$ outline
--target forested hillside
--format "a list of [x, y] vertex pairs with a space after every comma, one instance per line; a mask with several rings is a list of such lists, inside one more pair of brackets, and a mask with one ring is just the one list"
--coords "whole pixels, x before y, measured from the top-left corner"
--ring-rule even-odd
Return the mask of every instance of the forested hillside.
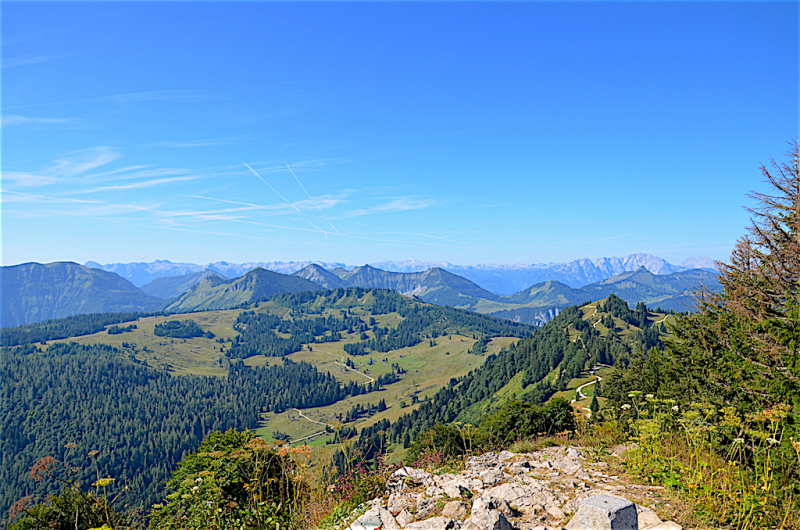
[[[163, 485], [174, 465], [187, 451], [194, 450], [203, 438], [213, 430], [257, 428], [260, 412], [327, 405], [348, 396], [379, 388], [352, 384], [342, 385], [330, 375], [321, 373], [309, 364], [288, 362], [268, 367], [248, 367], [237, 361], [230, 363], [227, 378], [192, 376], [174, 377], [141, 365], [124, 352], [107, 346], [86, 346], [67, 344], [51, 346], [45, 353], [31, 346], [4, 349], [0, 376], [2, 382], [0, 453], [2, 457], [0, 508], [4, 513], [13, 502], [26, 495], [51, 493], [56, 485], [51, 481], [36, 482], [28, 478], [28, 471], [40, 458], [51, 456], [71, 467], [80, 467], [76, 478], [89, 484], [98, 473], [113, 477], [130, 488], [124, 499], [125, 504], [147, 508], [159, 499]], [[90, 451], [99, 451], [95, 456], [87, 457]]]
[[[400, 381], [405, 371], [400, 366], [388, 367], [369, 381], [338, 378], [303, 361], [293, 362], [290, 355], [307, 347], [345, 342], [365, 352], [384, 352], [429, 341], [446, 333], [462, 332], [484, 337], [524, 337], [534, 330], [530, 326], [422, 303], [387, 290], [350, 289], [282, 294], [231, 312], [148, 316], [132, 314], [85, 315], [3, 330], [4, 347], [0, 372], [2, 387], [0, 454], [2, 458], [0, 509], [4, 512], [20, 497], [58, 491], [57, 484], [46, 478], [38, 482], [30, 479], [28, 471], [40, 458], [51, 457], [77, 471], [73, 478], [89, 485], [99, 473], [129, 487], [119, 502], [144, 509], [160, 499], [164, 482], [175, 464], [213, 430], [258, 428], [263, 414], [281, 414], [290, 409], [322, 408], [347, 398], [363, 396]], [[211, 377], [193, 374], [189, 364], [179, 376], [171, 375], [178, 354], [211, 358], [225, 377]], [[247, 366], [241, 359], [284, 357], [283, 361]]]
[[388, 450], [393, 443], [407, 447], [420, 434], [438, 424], [446, 425], [455, 421], [474, 422], [505, 403], [515, 400], [536, 404], [544, 403], [557, 392], [565, 389], [568, 383], [584, 371], [599, 364], [625, 366], [631, 358], [653, 348], [661, 349], [665, 315], [652, 313], [641, 303], [633, 311], [619, 298], [612, 296], [606, 300], [579, 308], [571, 307], [514, 347], [488, 357], [484, 365], [460, 379], [452, 379], [449, 384], [412, 412], [391, 423], [387, 422], [362, 431], [356, 445], [367, 458]]

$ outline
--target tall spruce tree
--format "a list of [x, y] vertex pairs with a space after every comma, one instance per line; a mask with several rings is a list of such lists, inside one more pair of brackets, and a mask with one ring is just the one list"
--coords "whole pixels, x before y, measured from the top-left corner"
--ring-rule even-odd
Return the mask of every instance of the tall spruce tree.
[[683, 381], [689, 394], [731, 403], [745, 409], [753, 409], [781, 403], [791, 405], [796, 413], [800, 410], [800, 273], [800, 143], [794, 142], [787, 161], [760, 167], [770, 192], [750, 194], [757, 204], [749, 209], [753, 218], [747, 234], [736, 244], [728, 264], [720, 263], [720, 281], [725, 290], [718, 294], [702, 293], [699, 313], [681, 319], [674, 328], [675, 336], [670, 342], [670, 351], [682, 374], [690, 376]]

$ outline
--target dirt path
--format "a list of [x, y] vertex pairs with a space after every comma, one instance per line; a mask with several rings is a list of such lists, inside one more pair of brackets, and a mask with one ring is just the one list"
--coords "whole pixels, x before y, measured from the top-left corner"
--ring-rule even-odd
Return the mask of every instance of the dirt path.
[[[343, 363], [345, 362], [333, 361], [336, 364], [342, 366], [346, 369], [361, 375], [369, 379], [368, 383], [374, 382], [376, 380], [370, 376], [352, 368]], [[341, 359], [343, 361], [346, 359], [342, 356], [338, 355], [319, 349], [315, 350]]]
[[[589, 375], [592, 375], [596, 377], [595, 381], [591, 381], [583, 384], [576, 388], [576, 398], [571, 401], [571, 403], [575, 403], [577, 400], [588, 398], [588, 396], [584, 395], [582, 391], [588, 386], [593, 385], [604, 379], [600, 376], [595, 374], [595, 371], [600, 368], [607, 367], [604, 365], [599, 365], [594, 367], [589, 371]], [[589, 410], [588, 408], [582, 407], [585, 410]]]

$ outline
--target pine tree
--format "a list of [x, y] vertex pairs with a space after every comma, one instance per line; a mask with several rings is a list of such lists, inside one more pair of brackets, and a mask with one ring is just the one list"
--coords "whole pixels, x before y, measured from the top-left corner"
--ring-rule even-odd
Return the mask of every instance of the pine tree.
[[758, 206], [749, 209], [753, 216], [748, 232], [735, 246], [728, 265], [720, 263], [723, 291], [716, 295], [701, 293], [699, 313], [681, 319], [675, 328], [670, 350], [676, 363], [689, 376], [683, 381], [688, 385], [682, 391], [749, 408], [759, 408], [779, 403], [788, 403], [800, 411], [800, 272], [800, 145], [795, 142], [788, 154], [790, 161], [782, 163], [772, 162], [771, 168], [760, 167], [769, 187], [770, 193], [751, 193]]

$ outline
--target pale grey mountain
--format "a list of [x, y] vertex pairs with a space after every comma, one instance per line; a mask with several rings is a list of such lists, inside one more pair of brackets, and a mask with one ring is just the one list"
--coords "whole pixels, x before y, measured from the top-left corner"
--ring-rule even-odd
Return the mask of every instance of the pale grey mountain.
[[90, 268], [103, 270], [115, 273], [134, 284], [137, 287], [141, 287], [149, 283], [158, 278], [180, 276], [196, 272], [201, 272], [207, 268], [200, 265], [189, 263], [174, 263], [167, 260], [158, 260], [149, 263], [143, 262], [102, 264], [92, 261], [86, 262], [85, 266]]
[[[626, 271], [580, 287], [573, 287], [556, 280], [541, 282], [508, 296], [499, 296], [480, 287], [470, 280], [440, 268], [433, 268], [420, 272], [399, 272], [385, 271], [366, 265], [349, 271], [340, 268], [329, 271], [317, 266], [310, 266], [295, 274], [328, 288], [347, 286], [353, 287], [390, 289], [406, 295], [417, 297], [425, 302], [465, 309], [532, 324], [544, 324], [564, 308], [584, 302], [602, 299], [614, 293], [632, 306], [640, 302], [667, 310], [692, 311], [694, 303], [692, 292], [702, 285], [714, 292], [720, 289], [716, 272], [699, 269], [682, 270], [666, 274], [653, 274], [643, 264], [632, 271]], [[667, 272], [671, 266], [638, 255], [625, 261], [621, 259], [605, 260], [599, 265], [608, 271], [633, 265], [638, 261]]]
[[190, 263], [174, 263], [167, 260], [158, 260], [149, 263], [143, 262], [102, 264], [92, 261], [85, 263], [86, 267], [113, 272], [126, 279], [139, 288], [159, 278], [183, 276], [187, 274], [212, 270], [227, 278], [237, 278], [256, 268], [262, 268], [284, 274], [291, 274], [312, 263], [318, 264], [328, 269], [338, 267], [347, 267], [343, 264], [332, 262], [307, 261], [295, 262], [252, 262], [237, 264], [222, 261], [201, 265]]
[[391, 272], [421, 272], [436, 267], [446, 269], [454, 267], [452, 263], [442, 262], [422, 261], [414, 259], [408, 259], [401, 261], [387, 261], [371, 263], [369, 265], [375, 268]]
[[282, 262], [278, 261], [268, 262], [250, 262], [239, 264], [234, 264], [221, 261], [208, 264], [207, 268], [219, 272], [229, 278], [235, 278], [243, 275], [256, 268], [261, 268], [282, 274], [291, 275], [311, 264], [315, 264], [329, 270], [338, 267], [347, 268], [346, 264], [334, 262], [308, 261], [298, 261]]
[[490, 291], [503, 295], [510, 295], [526, 288], [533, 284], [549, 281], [557, 281], [574, 288], [579, 288], [588, 284], [595, 283], [624, 272], [633, 271], [643, 267], [654, 274], [662, 275], [687, 270], [687, 267], [673, 265], [658, 257], [642, 253], [621, 257], [601, 258], [595, 261], [584, 258], [565, 263], [558, 263], [523, 265], [500, 265], [452, 266], [444, 267], [449, 271], [469, 279]]
[[716, 261], [706, 257], [690, 257], [683, 261], [680, 265], [691, 269], [697, 268], [698, 269], [717, 270], [719, 269]]
[[[449, 263], [416, 260], [388, 261], [370, 264], [375, 268], [385, 271], [403, 273], [422, 272], [434, 268], [440, 268], [467, 279], [485, 289], [499, 295], [511, 295], [537, 283], [549, 281], [557, 281], [574, 288], [598, 282], [616, 275], [643, 267], [652, 273], [663, 275], [695, 268], [715, 270], [714, 262], [706, 257], [690, 258], [680, 265], [674, 265], [658, 257], [643, 252], [622, 257], [605, 257], [592, 261], [587, 257], [564, 263], [532, 264], [487, 264], [466, 266]], [[251, 270], [259, 267], [284, 274], [293, 274], [313, 264], [339, 275], [334, 269], [349, 271], [354, 268], [342, 263], [313, 261], [229, 263], [223, 261], [211, 263], [205, 266], [187, 263], [173, 263], [163, 260], [150, 263], [111, 264], [103, 265], [88, 261], [87, 266], [115, 272], [138, 286], [142, 286], [158, 278], [170, 276], [179, 276], [208, 269], [213, 270], [228, 278], [239, 277]]]

